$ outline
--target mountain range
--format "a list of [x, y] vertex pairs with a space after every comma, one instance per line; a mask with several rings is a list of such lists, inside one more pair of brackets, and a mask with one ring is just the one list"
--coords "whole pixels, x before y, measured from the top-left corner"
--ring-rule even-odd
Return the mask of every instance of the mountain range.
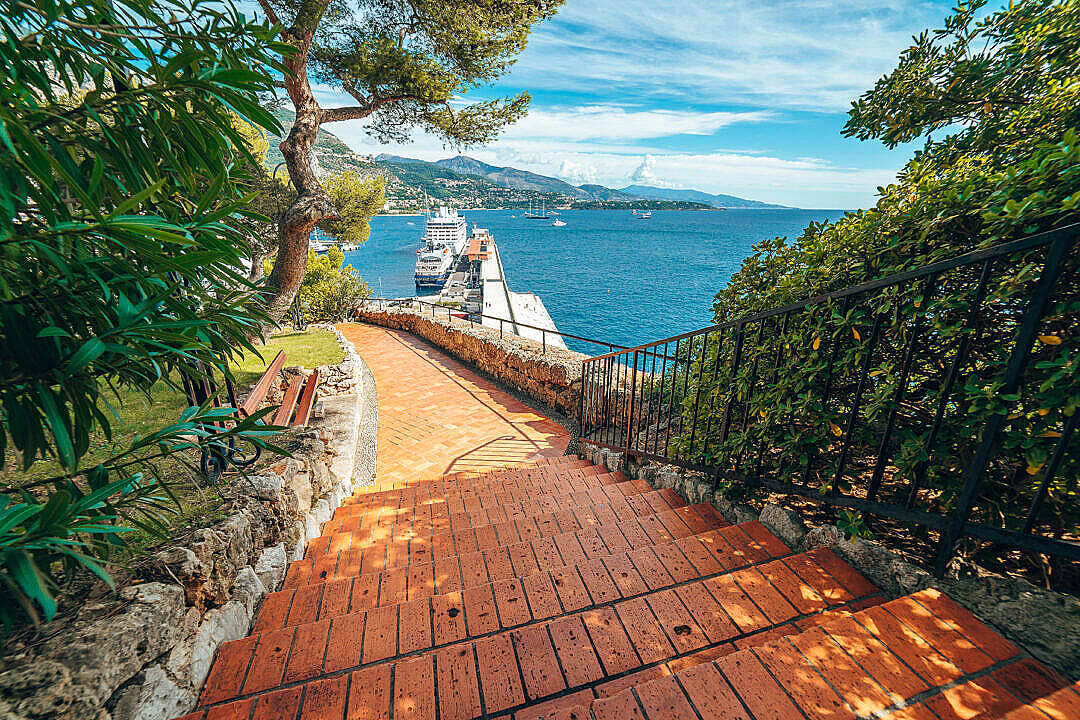
[[[691, 189], [663, 188], [637, 184], [618, 189], [595, 184], [574, 185], [563, 180], [516, 168], [494, 166], [463, 154], [433, 162], [387, 154], [368, 156], [358, 154], [331, 132], [320, 128], [312, 155], [317, 174], [328, 175], [351, 170], [367, 176], [378, 175], [384, 178], [389, 209], [400, 211], [422, 210], [429, 203], [447, 202], [461, 207], [522, 208], [541, 203], [553, 208], [722, 209], [768, 209], [785, 207], [728, 195], [713, 194]], [[266, 163], [273, 168], [283, 159], [277, 146], [282, 137], [269, 137], [270, 147]], [[276, 108], [275, 113], [286, 129], [292, 124], [292, 111]]]
[[480, 176], [504, 187], [559, 193], [571, 197], [590, 200], [618, 202], [645, 200], [694, 202], [717, 208], [782, 208], [786, 206], [772, 204], [721, 194], [710, 194], [699, 190], [662, 188], [643, 185], [631, 185], [617, 190], [596, 184], [573, 185], [562, 180], [510, 167], [496, 167], [464, 155], [459, 155], [453, 158], [438, 160], [435, 164], [462, 174]]

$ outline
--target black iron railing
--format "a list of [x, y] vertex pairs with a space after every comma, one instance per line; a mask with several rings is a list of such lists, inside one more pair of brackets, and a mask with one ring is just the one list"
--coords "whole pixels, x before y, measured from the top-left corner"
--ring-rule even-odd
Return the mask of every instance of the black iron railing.
[[505, 332], [513, 333], [515, 327], [539, 332], [542, 352], [546, 355], [549, 335], [590, 344], [604, 348], [609, 352], [626, 349], [625, 346], [528, 324], [516, 320], [479, 313], [471, 313], [452, 305], [435, 303], [414, 298], [389, 299], [385, 298], [368, 298], [364, 302], [382, 310], [391, 308], [416, 309], [423, 314], [430, 313], [431, 318], [444, 317], [449, 321], [455, 319], [481, 325], [485, 319], [498, 323], [499, 336], [503, 337]]
[[1080, 394], [1080, 226], [1073, 226], [982, 250], [689, 333], [585, 360], [580, 416], [583, 441], [700, 471], [737, 493], [755, 485], [849, 509], [845, 519], [855, 529], [880, 517], [911, 524], [936, 532], [935, 569], [942, 573], [963, 536], [1072, 561], [1080, 560], [1078, 491]]

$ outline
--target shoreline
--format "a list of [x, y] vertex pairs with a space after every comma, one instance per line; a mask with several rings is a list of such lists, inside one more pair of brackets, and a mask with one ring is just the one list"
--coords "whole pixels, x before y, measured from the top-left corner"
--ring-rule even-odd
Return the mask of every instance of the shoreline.
[[[705, 212], [710, 211], [733, 212], [743, 212], [747, 211], [760, 212], [799, 211], [804, 212], [852, 212], [851, 210], [835, 208], [805, 208], [791, 207], [769, 208], [739, 207], [729, 208], [674, 208], [654, 209], [649, 212]], [[470, 207], [458, 209], [462, 212], [474, 212], [523, 211], [523, 208], [495, 208]], [[372, 217], [424, 217], [426, 213], [420, 212], [381, 212]], [[557, 212], [583, 212], [608, 211], [623, 212], [624, 208], [568, 208], [566, 209], [558, 209]]]

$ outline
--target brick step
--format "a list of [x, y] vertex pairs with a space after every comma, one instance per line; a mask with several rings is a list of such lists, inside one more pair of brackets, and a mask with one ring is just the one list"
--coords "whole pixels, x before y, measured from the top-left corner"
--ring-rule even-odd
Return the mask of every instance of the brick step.
[[[876, 593], [876, 589], [828, 550], [791, 557], [627, 599], [571, 610], [561, 605], [553, 587], [548, 589], [550, 616], [505, 629], [500, 626], [496, 602], [478, 618], [495, 621], [476, 637], [468, 634], [469, 601], [465, 598], [452, 621], [447, 612], [436, 613], [432, 624], [417, 623], [413, 614], [397, 629], [394, 616], [405, 604], [246, 638], [222, 645], [200, 702], [203, 706], [223, 705], [214, 712], [255, 710], [255, 718], [286, 700], [303, 706], [301, 718], [325, 710], [327, 716], [342, 717], [347, 704], [370, 709], [395, 704], [393, 717], [434, 717], [437, 683], [441, 718], [469, 718], [515, 711], [577, 691], [608, 687], [608, 683], [700, 653], [764, 640], [767, 632], [797, 631], [795, 624], [844, 605], [882, 601], [880, 595], [859, 595], [860, 589]], [[433, 635], [448, 642], [431, 648]], [[515, 604], [528, 614], [532, 602]]]
[[569, 479], [577, 480], [610, 472], [606, 467], [594, 465], [583, 460], [576, 459], [565, 463], [538, 465], [510, 465], [495, 470], [453, 472], [396, 484], [392, 487], [378, 486], [368, 488], [365, 494], [381, 497], [426, 497], [433, 494], [437, 496], [444, 490], [455, 492], [475, 492], [492, 488], [499, 484], [520, 489], [527, 489], [541, 483]]
[[966, 720], [970, 718], [1016, 720], [1063, 720], [1080, 717], [1080, 683], [1070, 685], [1067, 679], [1052, 669], [1033, 659], [1023, 658], [1007, 664], [976, 680], [971, 680], [944, 690], [888, 716], [892, 720]]
[[434, 558], [536, 541], [592, 528], [600, 532], [623, 537], [634, 545], [634, 538], [660, 542], [728, 524], [710, 505], [681, 506], [681, 498], [654, 497], [656, 509], [644, 500], [630, 504], [611, 504], [568, 507], [555, 513], [546, 513], [536, 516], [525, 515], [495, 524], [461, 528], [457, 530], [375, 539], [364, 531], [326, 536], [313, 540], [299, 564], [325, 567], [335, 564], [333, 557], [347, 553], [357, 562], [363, 554], [368, 571], [404, 566], [418, 562], [429, 562]]
[[547, 466], [561, 466], [576, 468], [591, 466], [593, 463], [573, 455], [565, 455], [551, 458], [540, 458], [535, 460], [520, 462], [509, 462], [496, 466], [489, 466], [482, 470], [459, 471], [439, 473], [394, 482], [393, 484], [379, 484], [379, 489], [392, 490], [403, 490], [446, 479], [455, 479], [465, 482], [490, 476], [495, 473], [505, 473], [520, 470], [532, 469]]
[[342, 550], [311, 556], [289, 563], [284, 588], [384, 571], [432, 564], [452, 567], [462, 562], [462, 558], [477, 553], [498, 554], [498, 558], [523, 567], [550, 567], [570, 563], [572, 558], [586, 558], [622, 550], [639, 548], [729, 526], [708, 505], [694, 505], [620, 520], [600, 512], [600, 518], [589, 524], [572, 521], [538, 523], [530, 519], [451, 534], [445, 533]]
[[556, 488], [555, 494], [567, 494], [615, 483], [633, 482], [642, 492], [653, 489], [645, 480], [628, 480], [622, 472], [587, 472], [575, 470], [573, 476], [563, 476], [535, 481], [529, 487], [521, 488], [515, 484], [497, 481], [484, 488], [461, 488], [450, 481], [421, 491], [407, 490], [397, 490], [385, 491], [361, 490], [343, 500], [342, 512], [349, 516], [361, 513], [369, 508], [380, 509], [396, 509], [419, 508], [433, 504], [448, 504], [451, 512], [466, 512], [490, 505], [519, 503], [535, 499], [535, 494], [553, 494], [552, 487]]
[[464, 501], [442, 498], [433, 498], [419, 504], [400, 506], [391, 503], [372, 502], [364, 508], [359, 505], [343, 506], [333, 519], [324, 526], [324, 534], [365, 528], [392, 527], [405, 524], [430, 523], [432, 529], [452, 529], [468, 518], [472, 525], [497, 523], [506, 519], [511, 513], [531, 510], [533, 514], [556, 511], [569, 502], [576, 504], [602, 504], [657, 491], [642, 481], [626, 481], [620, 473], [597, 476], [593, 487], [562, 493], [525, 494], [516, 497], [504, 492], [492, 492], [482, 499]]
[[[715, 509], [696, 506], [697, 510], [687, 510], [684, 502], [678, 494], [652, 491], [592, 506], [568, 505], [557, 511], [531, 515], [524, 514], [491, 524], [459, 527], [456, 531], [447, 529], [427, 531], [426, 526], [402, 528], [399, 535], [392, 535], [393, 528], [367, 528], [321, 535], [310, 541], [305, 557], [311, 558], [348, 549], [383, 548], [387, 550], [409, 546], [447, 552], [452, 548], [457, 552], [466, 552], [498, 545], [505, 545], [592, 526], [611, 525], [646, 517], [659, 516], [646, 522], [650, 526], [672, 522], [675, 529], [690, 523], [698, 523], [700, 517], [715, 518], [718, 522], [724, 520]], [[687, 516], [686, 520], [673, 521], [671, 511]]]
[[[729, 526], [682, 538], [670, 543], [643, 543], [636, 547], [601, 542], [594, 529], [552, 538], [553, 543], [534, 549], [528, 544], [466, 554], [396, 569], [350, 576], [351, 566], [341, 565], [323, 581], [287, 588], [267, 595], [260, 607], [253, 632], [316, 621], [328, 617], [445, 594], [512, 579], [525, 579], [545, 573], [571, 576], [583, 573], [580, 581], [588, 586], [590, 577], [607, 587], [613, 582], [624, 593], [636, 587], [655, 589], [675, 583], [744, 567], [788, 554], [788, 548], [757, 522], [740, 526]], [[535, 579], [527, 582], [542, 583], [547, 581]]]
[[495, 526], [519, 520], [528, 524], [531, 517], [538, 523], [555, 523], [565, 532], [597, 524], [607, 517], [609, 523], [664, 511], [686, 505], [685, 501], [672, 489], [641, 491], [631, 483], [619, 483], [600, 488], [563, 495], [542, 496], [542, 500], [495, 506], [466, 513], [449, 513], [435, 505], [368, 515], [336, 517], [324, 525], [322, 534], [312, 541], [308, 554], [312, 555], [380, 542], [388, 542], [441, 533], [448, 535], [486, 526]]
[[567, 495], [617, 483], [631, 482], [642, 492], [654, 489], [645, 481], [640, 479], [630, 481], [620, 472], [573, 470], [569, 474], [529, 481], [527, 485], [521, 486], [524, 481], [512, 483], [496, 479], [486, 487], [461, 488], [450, 482], [435, 485], [422, 491], [402, 490], [360, 492], [344, 499], [341, 509], [343, 516], [349, 517], [374, 511], [384, 512], [414, 508], [421, 509], [429, 505], [447, 505], [446, 513], [470, 512], [495, 505], [512, 505], [533, 500], [542, 500], [544, 495]]
[[521, 463], [510, 463], [497, 467], [492, 467], [477, 471], [460, 471], [443, 473], [396, 482], [393, 487], [381, 488], [388, 490], [409, 490], [444, 481], [455, 481], [465, 486], [475, 482], [484, 482], [494, 476], [521, 474], [529, 476], [541, 476], [554, 472], [593, 467], [600, 468], [600, 472], [607, 472], [607, 469], [575, 456], [561, 456], [548, 463], [544, 459]]
[[313, 553], [300, 560], [290, 563], [285, 580], [285, 588], [328, 579], [332, 575], [340, 577], [425, 564], [482, 551], [499, 549], [538, 556], [555, 558], [561, 555], [555, 538], [561, 538], [570, 545], [587, 544], [599, 554], [610, 554], [613, 548], [633, 548], [667, 542], [728, 525], [710, 505], [680, 506], [660, 512], [621, 520], [605, 505], [586, 519], [583, 512], [564, 518], [561, 526], [553, 513], [548, 517], [516, 519], [510, 522], [409, 539], [372, 542], [362, 539], [359, 546], [332, 551], [337, 543], [324, 543], [326, 551]]
[[585, 705], [581, 697], [564, 700], [555, 710], [565, 713], [576, 708], [578, 718], [589, 718], [588, 706], [595, 720], [746, 717], [745, 709], [755, 717], [883, 717], [898, 720], [940, 720], [1011, 717], [1017, 720], [1080, 717], [1080, 696], [1068, 687], [1068, 681], [1046, 666], [1022, 655], [1021, 651], [939, 591], [925, 590], [849, 616], [825, 618], [819, 626], [683, 669], [671, 675], [634, 683], [617, 694], [598, 698]]

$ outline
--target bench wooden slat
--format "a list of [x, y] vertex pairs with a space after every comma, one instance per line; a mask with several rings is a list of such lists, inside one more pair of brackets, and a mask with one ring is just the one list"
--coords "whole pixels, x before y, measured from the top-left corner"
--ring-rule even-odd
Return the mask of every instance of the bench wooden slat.
[[285, 364], [286, 358], [284, 351], [279, 351], [266, 370], [252, 389], [247, 398], [240, 408], [241, 417], [249, 416], [258, 410], [264, 401], [278, 374]]
[[303, 379], [302, 375], [294, 375], [290, 380], [280, 407], [274, 415], [271, 424], [278, 426], [283, 426], [287, 425], [290, 418], [296, 405]]
[[292, 427], [302, 427], [306, 426], [311, 412], [315, 397], [316, 390], [319, 379], [319, 374], [318, 370], [314, 370], [309, 376], [298, 405]]

